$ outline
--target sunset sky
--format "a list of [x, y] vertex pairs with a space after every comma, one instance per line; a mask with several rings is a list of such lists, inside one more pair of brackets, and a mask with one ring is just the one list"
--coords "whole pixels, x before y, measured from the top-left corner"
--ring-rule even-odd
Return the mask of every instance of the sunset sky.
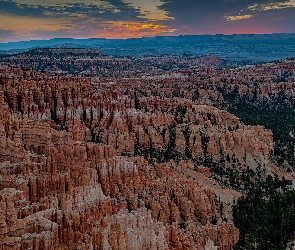
[[99, 37], [114, 38], [124, 38], [163, 35], [196, 34], [217, 34], [262, 33], [295, 32], [295, 0], [273, 1], [269, 0], [144, 0], [28, 0], [0, 0], [0, 42], [68, 37], [77, 38]]

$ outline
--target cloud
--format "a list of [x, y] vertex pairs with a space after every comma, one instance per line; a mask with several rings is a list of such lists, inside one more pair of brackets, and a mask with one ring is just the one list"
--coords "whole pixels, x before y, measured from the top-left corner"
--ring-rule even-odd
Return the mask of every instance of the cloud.
[[[95, 14], [91, 17], [81, 14], [73, 13], [75, 12], [53, 13], [48, 11], [44, 13], [44, 17], [22, 16], [11, 14], [1, 14], [0, 30], [13, 30], [15, 35], [23, 40], [52, 38], [53, 37], [72, 37], [76, 38], [83, 37], [106, 37], [110, 38], [121, 37], [135, 37], [152, 36], [174, 32], [174, 30], [169, 28], [166, 26], [155, 22], [141, 21], [130, 21], [101, 18], [95, 17]], [[4, 39], [1, 35], [0, 40], [3, 41]]]
[[71, 16], [84, 15], [90, 18], [93, 17], [98, 17], [102, 19], [115, 20], [134, 20], [139, 18], [143, 19], [146, 17], [142, 16], [140, 18], [140, 11], [129, 4], [122, 2], [122, 0], [64, 0], [51, 0], [47, 1], [43, 0], [0, 0], [0, 13], [3, 12], [17, 15], [39, 17], [54, 16], [54, 15], [58, 16], [62, 15], [67, 16]]
[[93, 33], [92, 37], [96, 37], [117, 38], [139, 37], [150, 36], [154, 36], [164, 34], [169, 34], [174, 32], [174, 29], [171, 29], [163, 25], [154, 23], [144, 22], [134, 22], [114, 21], [106, 21], [102, 23], [103, 29], [97, 29], [97, 31]]
[[275, 2], [264, 4], [260, 4], [256, 3], [252, 5], [248, 6], [248, 9], [254, 11], [262, 11], [271, 10], [282, 9], [291, 8], [295, 8], [295, 0], [287, 0], [289, 1], [279, 2]]
[[[265, 14], [259, 14], [258, 12], [270, 10], [276, 10], [281, 9], [294, 8], [295, 6], [295, 0], [281, 1], [272, 1], [274, 2], [262, 0], [259, 2], [253, 3], [247, 6], [247, 7], [240, 10], [236, 10], [236, 11], [229, 14], [227, 14], [223, 17], [228, 21], [235, 21], [253, 18], [255, 16], [265, 16]], [[276, 20], [280, 20], [283, 18], [273, 18], [272, 22]]]
[[[32, 8], [45, 8], [58, 11], [66, 11], [73, 8], [79, 9], [85, 12], [85, 9], [100, 10], [100, 14], [106, 11], [116, 13], [124, 12], [126, 16], [126, 12], [133, 12], [133, 17], [142, 18], [150, 20], [161, 20], [170, 19], [167, 12], [159, 7], [163, 4], [162, 0], [67, 0], [65, 1], [59, 0], [12, 0], [15, 4], [21, 8], [25, 7], [24, 6]], [[1, 0], [4, 1], [8, 0]]]
[[122, 1], [128, 4], [134, 8], [139, 10], [141, 15], [139, 16], [142, 17], [146, 17], [147, 19], [156, 21], [157, 20], [165, 20], [172, 19], [171, 15], [170, 17], [168, 13], [168, 12], [163, 9], [161, 9], [162, 4], [163, 6], [163, 1], [159, 0], [124, 0]]
[[244, 15], [230, 16], [225, 16], [225, 17], [227, 21], [234, 21], [246, 19], [252, 18], [254, 15], [252, 14], [248, 14]]
[[64, 16], [71, 17], [80, 18], [84, 18], [88, 17], [86, 15], [82, 13], [66, 12], [59, 13], [47, 11], [43, 12], [44, 16], [50, 16], [48, 17], [52, 16], [50, 17], [55, 16], [61, 16], [66, 17]]
[[[202, 34], [227, 33], [252, 31], [260, 33], [274, 31], [294, 31], [295, 15], [291, 13], [295, 4], [295, 0], [180, 0], [0, 0], [0, 24], [0, 29], [14, 31], [12, 35], [17, 36], [22, 40], [25, 38], [65, 36], [70, 37], [135, 37], [170, 34]], [[263, 12], [268, 9], [286, 9], [279, 12], [275, 11]], [[1, 35], [0, 40], [4, 40]]]
[[159, 24], [151, 23], [133, 22], [116, 22], [112, 23], [112, 25], [115, 29], [123, 31], [135, 32], [142, 31], [152, 31], [153, 33], [157, 33], [157, 34], [165, 32], [173, 32], [174, 30], [175, 29], [170, 29], [163, 25]]
[[152, 0], [148, 1], [142, 0], [83, 0], [47, 0], [0, 0], [0, 11], [2, 20], [0, 23], [0, 29], [8, 29], [12, 30], [22, 39], [27, 38], [32, 39], [36, 39], [40, 37], [60, 36], [65, 37], [139, 37], [173, 33], [175, 30], [161, 23], [161, 21], [169, 19], [167, 11], [163, 10], [159, 8], [162, 4], [161, 0]]
[[114, 6], [112, 4], [107, 1], [99, 0], [68, 0], [64, 1], [58, 0], [32, 0], [11, 0], [14, 2], [18, 4], [18, 5], [37, 6], [51, 7], [56, 6], [63, 8], [78, 5], [94, 6], [99, 7], [111, 9], [109, 8], [114, 8]]

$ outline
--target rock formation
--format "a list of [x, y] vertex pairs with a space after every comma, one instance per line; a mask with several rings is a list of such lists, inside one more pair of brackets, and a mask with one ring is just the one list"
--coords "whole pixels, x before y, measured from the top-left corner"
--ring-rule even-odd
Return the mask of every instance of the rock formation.
[[[228, 250], [233, 249], [239, 239], [239, 231], [231, 222], [230, 205], [240, 194], [221, 186], [211, 178], [217, 168], [231, 169], [234, 164], [239, 169], [249, 166], [254, 170], [258, 165], [265, 168], [269, 163], [268, 157], [273, 149], [272, 132], [262, 127], [244, 126], [236, 116], [208, 105], [201, 105], [190, 100], [181, 98], [137, 97], [132, 94], [128, 95], [128, 85], [116, 83], [116, 88], [109, 88], [107, 84], [98, 87], [85, 78], [69, 78], [31, 71], [22, 71], [17, 68], [1, 67], [0, 99], [0, 249], [135, 249], [213, 249]], [[222, 215], [218, 207], [221, 203], [229, 209]]]

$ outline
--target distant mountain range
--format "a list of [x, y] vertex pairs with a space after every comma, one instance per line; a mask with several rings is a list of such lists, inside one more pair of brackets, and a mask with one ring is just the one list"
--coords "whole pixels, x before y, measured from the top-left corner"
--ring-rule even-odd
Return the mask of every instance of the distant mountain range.
[[57, 48], [90, 48], [99, 49], [104, 54], [119, 57], [149, 56], [170, 55], [177, 55], [184, 54], [198, 56], [214, 54], [223, 59], [251, 64], [255, 63], [272, 61], [291, 57], [295, 57], [295, 33], [276, 33], [274, 34], [250, 34], [224, 35], [220, 34], [214, 35], [197, 35], [175, 36], [162, 36], [138, 38], [126, 39], [112, 39], [98, 38], [84, 39], [62, 38], [56, 38], [49, 40], [37, 40], [18, 42], [0, 43], [0, 54], [13, 54], [29, 50], [35, 48], [48, 48], [52, 47]]

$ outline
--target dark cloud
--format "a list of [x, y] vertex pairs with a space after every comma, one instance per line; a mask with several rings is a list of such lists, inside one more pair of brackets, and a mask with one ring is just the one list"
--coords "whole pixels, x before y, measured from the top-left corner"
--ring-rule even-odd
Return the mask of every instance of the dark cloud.
[[1, 0], [0, 3], [0, 13], [11, 14], [13, 14], [19, 16], [44, 16], [43, 11], [46, 11], [46, 9], [41, 7], [37, 7], [33, 8], [32, 6], [24, 5], [18, 5], [17, 3], [9, 1], [5, 1]]
[[21, 16], [36, 17], [41, 17], [46, 18], [49, 14], [51, 17], [70, 16], [77, 16], [82, 14], [89, 18], [97, 18], [109, 20], [140, 20], [143, 18], [139, 11], [128, 4], [123, 2], [119, 0], [115, 0], [101, 1], [106, 5], [94, 5], [95, 1], [91, 1], [84, 3], [69, 3], [68, 4], [66, 0], [64, 5], [56, 4], [49, 5], [40, 3], [41, 4], [34, 4], [29, 1], [22, 1], [18, 2], [17, 1], [12, 1], [0, 0], [0, 13], [9, 13], [15, 15]]

